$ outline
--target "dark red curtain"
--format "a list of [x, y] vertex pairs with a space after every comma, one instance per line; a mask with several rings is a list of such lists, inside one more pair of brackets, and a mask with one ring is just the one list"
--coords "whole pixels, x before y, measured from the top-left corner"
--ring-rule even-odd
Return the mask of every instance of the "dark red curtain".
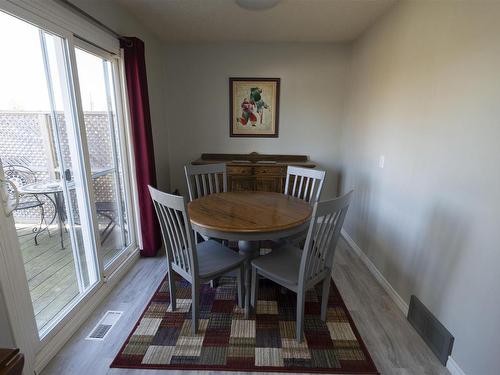
[[124, 51], [124, 62], [130, 114], [137, 179], [138, 198], [140, 210], [139, 214], [143, 245], [141, 251], [141, 256], [155, 256], [161, 245], [160, 229], [148, 189], [148, 185], [156, 186], [156, 177], [150, 113], [144, 49], [144, 41], [134, 37], [128, 37], [121, 40], [121, 46]]

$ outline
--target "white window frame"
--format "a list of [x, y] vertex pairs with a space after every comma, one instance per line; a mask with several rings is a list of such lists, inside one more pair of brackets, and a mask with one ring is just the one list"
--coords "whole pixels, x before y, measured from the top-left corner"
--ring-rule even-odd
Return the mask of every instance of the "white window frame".
[[53, 0], [0, 0], [0, 8], [29, 22], [36, 24], [42, 28], [49, 30], [60, 35], [56, 30], [64, 30], [68, 33], [94, 44], [109, 52], [119, 55], [120, 51], [119, 41], [113, 36], [106, 32], [101, 28], [85, 19], [58, 2]]
[[[70, 94], [63, 98], [64, 108], [71, 113], [65, 113], [71, 130], [68, 134], [68, 138], [75, 138], [70, 143], [71, 155], [75, 176], [75, 182], [79, 182], [81, 191], [77, 195], [79, 212], [82, 223], [82, 230], [84, 237], [92, 241], [85, 250], [87, 264], [91, 264], [89, 271], [91, 272], [90, 279], [96, 279], [95, 283], [91, 285], [87, 291], [81, 294], [81, 285], [79, 296], [62, 309], [40, 332], [40, 343], [45, 342], [51, 338], [61, 323], [66, 317], [71, 315], [70, 311], [79, 304], [84, 297], [102, 284], [102, 274], [99, 270], [99, 257], [97, 217], [94, 205], [86, 203], [96, 201], [91, 183], [91, 176], [89, 155], [82, 151], [88, 149], [85, 128], [75, 125], [83, 123], [83, 115], [75, 62], [74, 45], [74, 37], [70, 35], [63, 40], [65, 46], [64, 57], [60, 57], [62, 61], [59, 74], [67, 76], [62, 81], [69, 86], [63, 90], [63, 95]], [[77, 251], [75, 240], [71, 235], [73, 253]], [[80, 264], [77, 260], [75, 267], [78, 277]], [[79, 158], [74, 160], [74, 155]], [[69, 196], [67, 191], [64, 196]]]

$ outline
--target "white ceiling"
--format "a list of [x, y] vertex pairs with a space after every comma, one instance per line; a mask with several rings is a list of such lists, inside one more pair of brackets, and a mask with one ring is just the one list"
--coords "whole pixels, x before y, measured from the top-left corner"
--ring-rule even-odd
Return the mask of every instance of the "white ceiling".
[[283, 0], [276, 6], [270, 9], [261, 11], [246, 10], [237, 6], [234, 0], [113, 0], [126, 8], [164, 41], [171, 42], [220, 42], [227, 41], [250, 42], [337, 42], [354, 40], [397, 0]]

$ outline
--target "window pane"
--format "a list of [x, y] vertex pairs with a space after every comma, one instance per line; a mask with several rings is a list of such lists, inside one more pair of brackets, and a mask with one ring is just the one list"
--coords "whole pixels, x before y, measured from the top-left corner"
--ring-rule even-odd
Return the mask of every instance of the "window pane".
[[20, 203], [14, 213], [14, 217], [28, 285], [39, 333], [42, 337], [80, 298], [98, 282], [99, 277], [92, 237], [92, 225], [89, 221], [86, 187], [81, 166], [81, 152], [75, 118], [75, 110], [68, 75], [65, 40], [0, 11], [0, 41], [3, 53], [0, 62], [0, 81], [2, 85], [0, 92], [0, 158], [6, 177], [16, 185], [20, 193]]
[[91, 170], [95, 196], [95, 204], [99, 225], [101, 248], [105, 268], [109, 266], [116, 257], [122, 253], [130, 243], [129, 224], [125, 197], [123, 167], [121, 162], [119, 120], [117, 116], [112, 66], [111, 62], [102, 57], [77, 48], [76, 57], [86, 133], [91, 165]]

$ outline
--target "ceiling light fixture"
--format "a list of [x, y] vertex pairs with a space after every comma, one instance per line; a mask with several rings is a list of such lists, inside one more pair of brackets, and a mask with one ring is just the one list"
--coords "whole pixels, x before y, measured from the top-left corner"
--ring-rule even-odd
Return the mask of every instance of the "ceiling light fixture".
[[258, 11], [270, 9], [276, 6], [281, 0], [235, 0], [238, 6], [239, 6], [247, 10]]

